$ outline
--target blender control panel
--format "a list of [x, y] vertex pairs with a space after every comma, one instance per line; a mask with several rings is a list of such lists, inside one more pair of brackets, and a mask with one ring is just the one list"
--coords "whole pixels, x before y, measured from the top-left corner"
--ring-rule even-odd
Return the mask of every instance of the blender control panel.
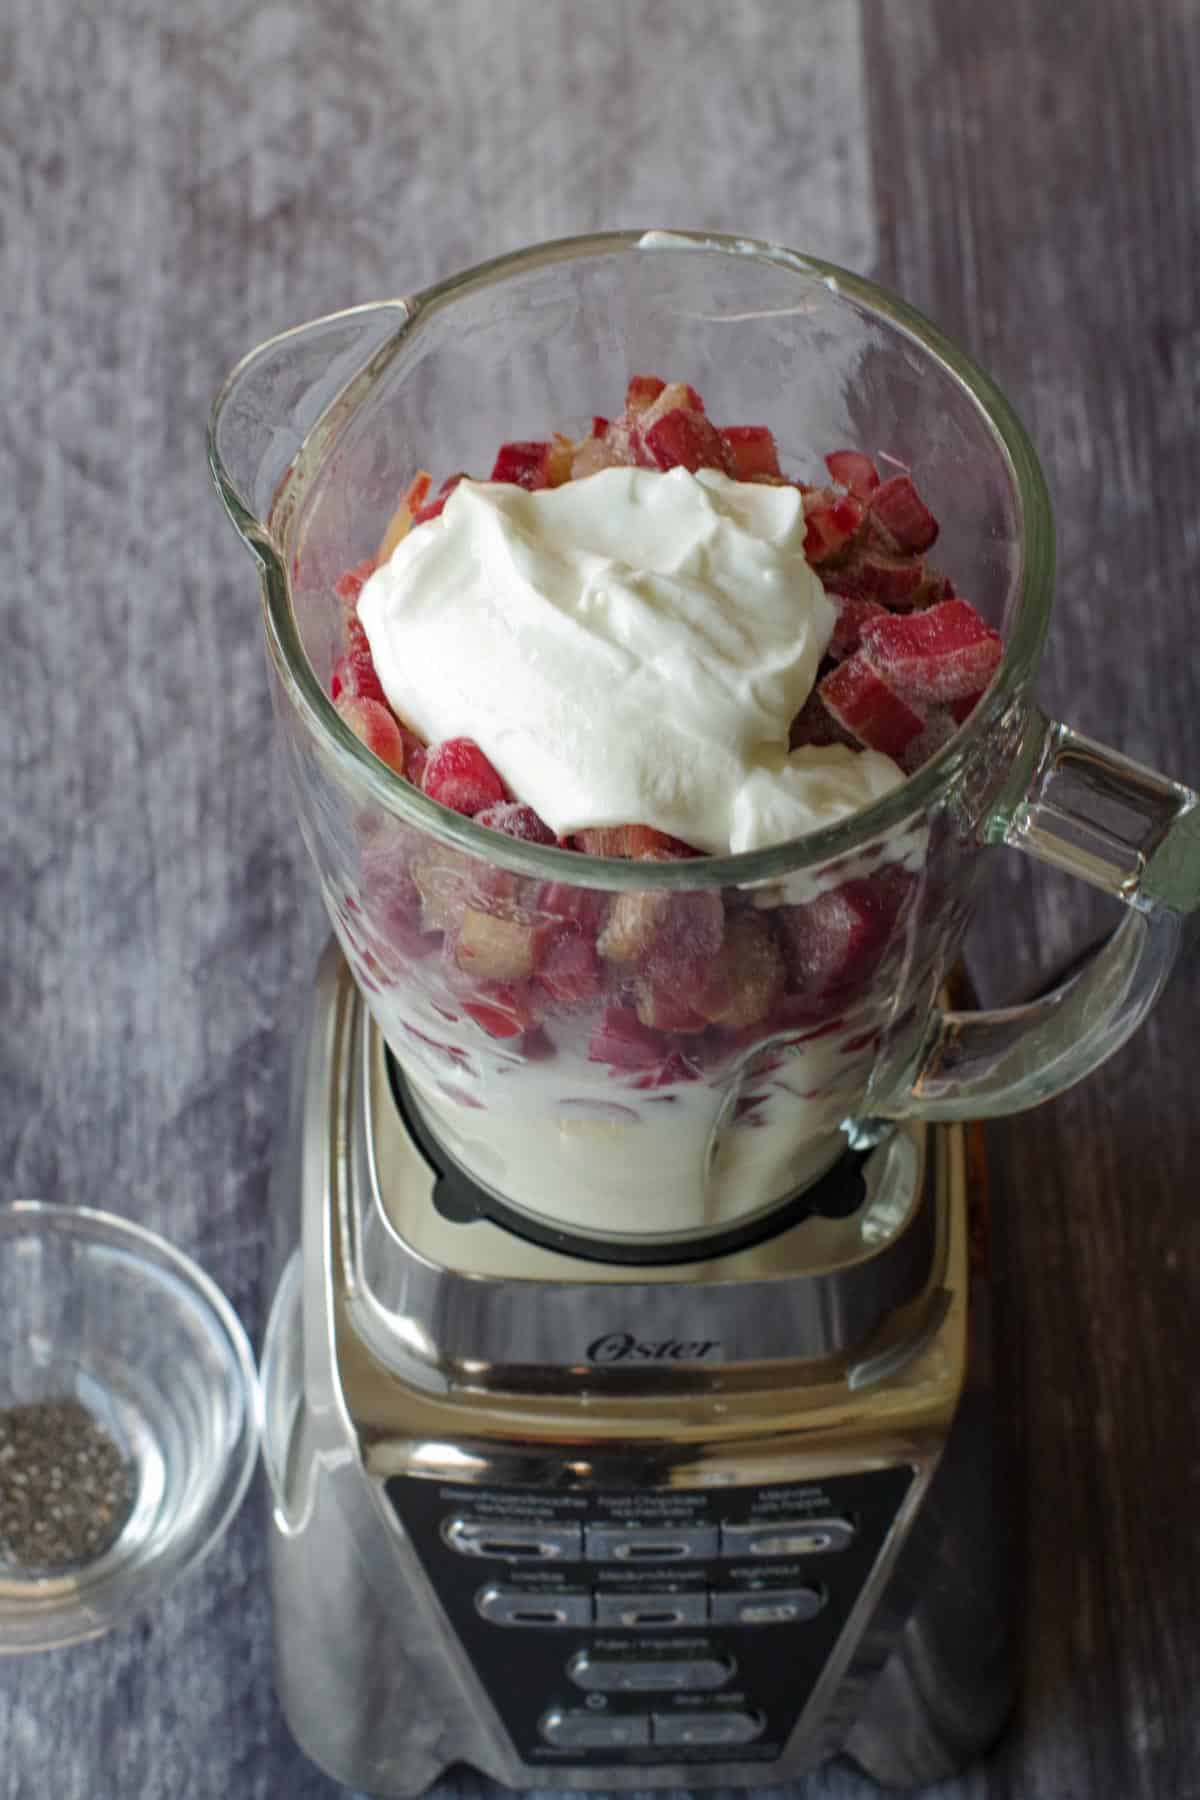
[[725, 1750], [733, 1761], [769, 1761], [780, 1755], [886, 1543], [915, 1475], [912, 1467], [897, 1466], [802, 1483], [695, 1490], [556, 1490], [479, 1486], [408, 1476], [387, 1479], [387, 1494], [463, 1647], [523, 1760], [548, 1766], [707, 1760]]

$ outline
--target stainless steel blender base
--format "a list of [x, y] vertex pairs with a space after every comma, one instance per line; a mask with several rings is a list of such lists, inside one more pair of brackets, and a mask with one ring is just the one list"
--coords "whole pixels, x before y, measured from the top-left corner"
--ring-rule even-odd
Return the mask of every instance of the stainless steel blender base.
[[[682, 1368], [669, 1383], [601, 1368], [551, 1371], [541, 1390], [504, 1388], [505, 1370], [488, 1360], [446, 1368], [424, 1343], [394, 1348], [378, 1318], [369, 1343], [360, 1327], [374, 1301], [361, 1287], [354, 1216], [377, 1205], [348, 1151], [369, 1052], [352, 990], [326, 970], [302, 1076], [301, 1115], [281, 1198], [304, 1242], [284, 1268], [264, 1350], [278, 1687], [292, 1730], [311, 1758], [342, 1782], [379, 1797], [415, 1794], [462, 1761], [514, 1788], [705, 1787], [787, 1780], [842, 1751], [885, 1785], [922, 1785], [960, 1768], [999, 1732], [1013, 1685], [1005, 1529], [992, 1468], [990, 1364], [985, 1351], [986, 1292], [971, 1304], [972, 1355], [967, 1355], [967, 1202], [962, 1131], [931, 1133], [922, 1186], [931, 1217], [929, 1305], [908, 1301], [909, 1325], [873, 1362], [858, 1343], [816, 1360]], [[335, 1091], [346, 1114], [331, 1138], [328, 1107]], [[786, 1278], [794, 1298], [811, 1278], [797, 1264]], [[397, 1258], [428, 1263], [398, 1238]]]

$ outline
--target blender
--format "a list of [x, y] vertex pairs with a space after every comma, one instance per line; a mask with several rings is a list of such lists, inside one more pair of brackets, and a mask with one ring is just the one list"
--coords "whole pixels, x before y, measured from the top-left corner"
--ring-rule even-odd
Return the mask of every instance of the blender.
[[[259, 564], [273, 698], [301, 823], [334, 931], [296, 1045], [294, 1094], [274, 1194], [278, 1282], [262, 1357], [278, 1688], [294, 1735], [328, 1773], [373, 1795], [412, 1795], [462, 1761], [513, 1787], [710, 1786], [792, 1778], [839, 1751], [890, 1786], [937, 1780], [977, 1754], [1002, 1727], [1015, 1679], [1005, 1496], [993, 1470], [984, 1175], [977, 1120], [1034, 1105], [1079, 1079], [1127, 1039], [1161, 991], [1200, 891], [1200, 836], [1193, 793], [1043, 718], [1029, 696], [1050, 608], [1054, 561], [1048, 499], [1031, 445], [993, 384], [919, 315], [865, 280], [776, 246], [678, 232], [612, 233], [523, 251], [411, 297], [341, 313], [273, 339], [234, 371], [213, 413], [211, 459], [221, 498]], [[843, 822], [767, 850], [683, 861], [601, 859], [501, 836], [441, 807], [369, 755], [326, 698], [345, 618], [333, 584], [376, 545], [416, 468], [469, 469], [493, 442], [588, 418], [641, 367], [694, 381], [718, 416], [762, 418], [800, 474], [841, 441], [913, 466], [943, 523], [942, 562], [1006, 641], [1003, 666], [968, 721], [905, 785]], [[1070, 977], [1031, 1004], [990, 1013], [955, 1004], [956, 963], [989, 846], [1002, 842], [1069, 870], [1126, 902], [1120, 926]], [[805, 945], [778, 1005], [746, 1006], [751, 958], [718, 1025], [685, 1033], [671, 1013], [720, 930], [749, 944], [782, 907]], [[604, 920], [667, 921], [667, 1009], [646, 1024], [589, 954]], [[573, 979], [532, 982], [527, 945], [541, 932], [571, 946]], [[448, 949], [467, 922], [499, 955], [468, 972]]]

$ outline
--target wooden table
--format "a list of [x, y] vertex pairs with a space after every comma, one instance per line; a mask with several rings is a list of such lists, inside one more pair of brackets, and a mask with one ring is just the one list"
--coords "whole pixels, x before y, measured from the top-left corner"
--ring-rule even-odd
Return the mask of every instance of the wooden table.
[[[1060, 531], [1061, 593], [1041, 693], [1076, 724], [1171, 772], [1200, 779], [1195, 628], [1200, 592], [1200, 341], [1197, 96], [1200, 20], [1194, 0], [966, 6], [951, 0], [892, 1], [475, 0], [278, 3], [18, 0], [0, 25], [5, 427], [0, 455], [5, 627], [0, 1134], [3, 1191], [107, 1205], [151, 1223], [200, 1256], [257, 1331], [263, 1318], [264, 1190], [293, 1015], [323, 932], [315, 890], [273, 758], [251, 569], [208, 492], [202, 438], [211, 395], [232, 360], [271, 331], [324, 311], [413, 286], [508, 246], [608, 224], [688, 224], [771, 236], [863, 270], [908, 294], [996, 374], [1030, 427], [1054, 489]], [[1193, 959], [1139, 1040], [1082, 1089], [993, 1133], [1008, 1437], [1021, 1459], [1028, 1675], [1020, 1718], [995, 1756], [938, 1794], [1068, 1800], [1200, 1796], [1200, 1429], [1197, 1394], [1200, 970]], [[0, 1670], [0, 1797], [68, 1800], [301, 1800], [333, 1791], [293, 1748], [272, 1696], [260, 1508], [251, 1504], [202, 1574], [108, 1641]], [[1001, 857], [972, 952], [986, 997], [1012, 995], [1052, 968], [1108, 915], [1015, 856]], [[850, 1800], [871, 1791], [854, 1773], [831, 1769], [802, 1787], [809, 1800]], [[467, 1773], [440, 1791], [462, 1797], [489, 1787]]]

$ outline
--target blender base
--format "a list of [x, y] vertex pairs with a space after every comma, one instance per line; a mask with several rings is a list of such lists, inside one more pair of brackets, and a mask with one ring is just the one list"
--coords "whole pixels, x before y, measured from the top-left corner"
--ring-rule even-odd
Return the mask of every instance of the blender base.
[[[885, 1787], [915, 1787], [949, 1776], [989, 1746], [1004, 1724], [1016, 1684], [1007, 1521], [995, 1464], [982, 1174], [962, 1126], [914, 1131], [916, 1180], [884, 1243], [878, 1173], [861, 1218], [877, 1222], [830, 1286], [829, 1245], [845, 1243], [846, 1220], [785, 1226], [778, 1241], [680, 1271], [596, 1268], [532, 1246], [507, 1247], [495, 1223], [444, 1223], [418, 1248], [397, 1226], [418, 1219], [423, 1163], [379, 1154], [397, 1128], [394, 1095], [370, 1074], [383, 1052], [338, 959], [326, 959], [298, 1072], [297, 1113], [278, 1174], [285, 1260], [263, 1352], [277, 1686], [296, 1741], [333, 1778], [381, 1799], [414, 1795], [463, 1762], [513, 1788], [607, 1789], [777, 1784], [844, 1754]], [[582, 1363], [577, 1339], [556, 1349], [554, 1299], [565, 1287], [582, 1321], [602, 1299], [616, 1351]], [[526, 1312], [546, 1309], [544, 1360], [503, 1363], [497, 1352], [506, 1290]], [[696, 1320], [741, 1320], [742, 1332], [711, 1330], [733, 1347], [718, 1364], [703, 1361], [710, 1337], [673, 1329], [680, 1305]], [[775, 1354], [781, 1317], [808, 1356]], [[467, 1315], [454, 1281], [479, 1290]]]

